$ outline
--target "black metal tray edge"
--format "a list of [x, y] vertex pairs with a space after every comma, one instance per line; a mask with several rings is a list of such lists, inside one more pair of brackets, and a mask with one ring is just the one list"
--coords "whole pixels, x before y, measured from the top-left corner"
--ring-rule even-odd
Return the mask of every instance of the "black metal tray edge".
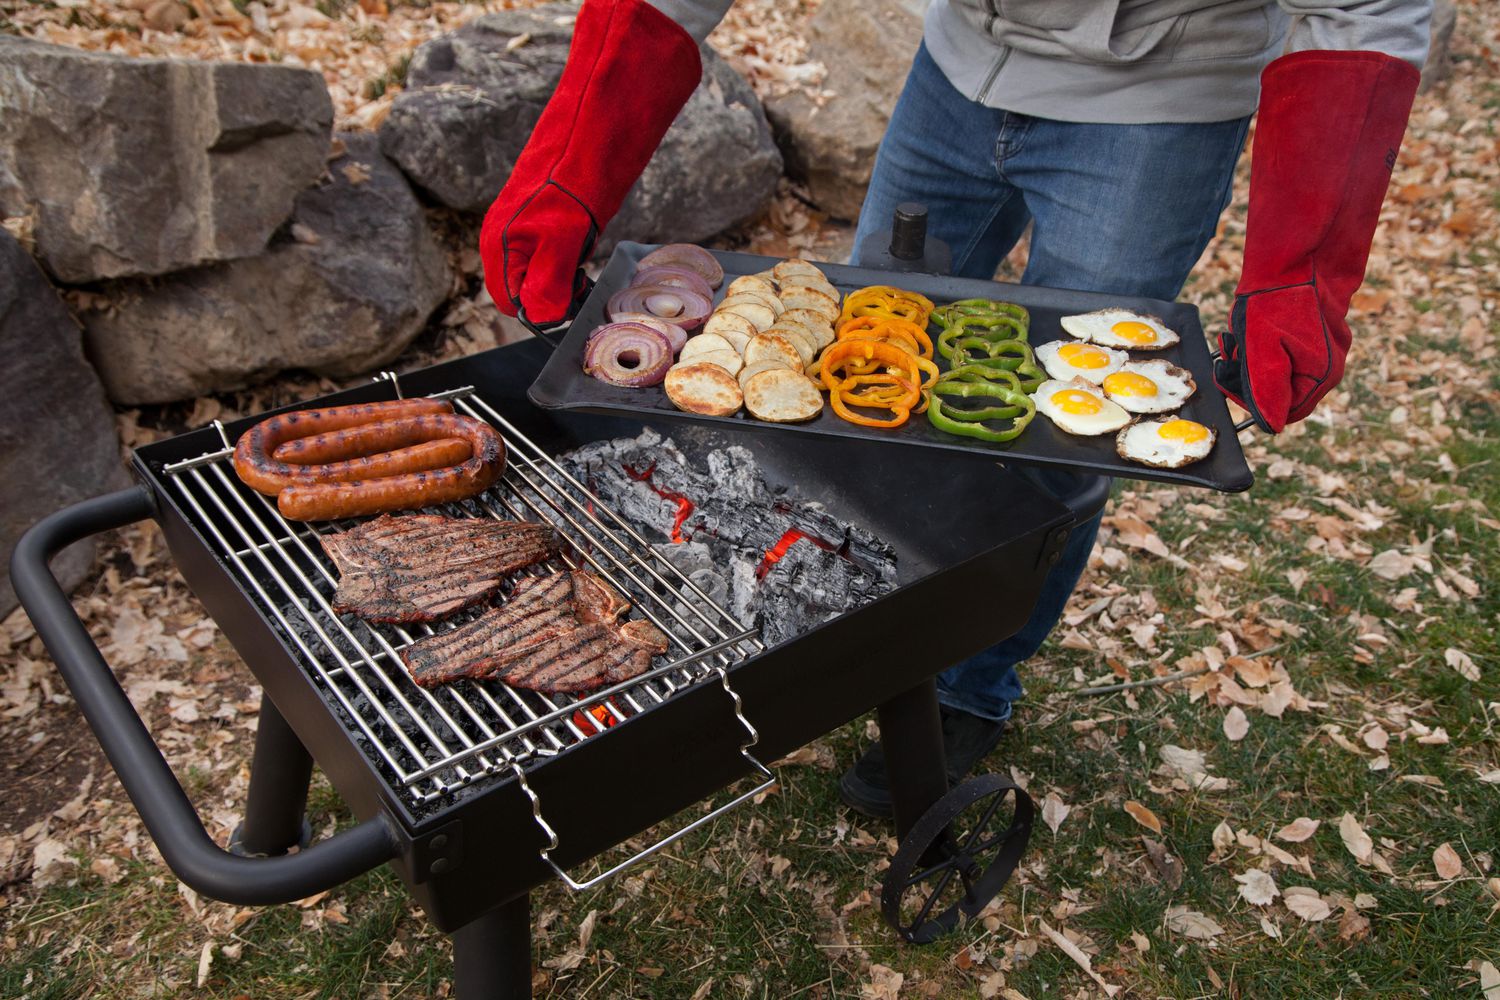
[[[1197, 306], [1185, 303], [929, 274], [895, 274], [840, 264], [815, 262], [842, 293], [872, 284], [900, 284], [940, 302], [973, 297], [997, 298], [1026, 305], [1034, 314], [1032, 345], [1064, 337], [1048, 313], [1073, 313], [1118, 306], [1160, 316], [1183, 337], [1178, 349], [1161, 354], [1192, 373], [1199, 389], [1183, 412], [1216, 430], [1217, 442], [1210, 458], [1183, 469], [1158, 469], [1123, 461], [1114, 452], [1114, 434], [1088, 439], [1064, 435], [1040, 417], [1014, 442], [997, 444], [949, 436], [917, 418], [895, 432], [867, 429], [845, 422], [830, 411], [805, 424], [768, 424], [743, 415], [714, 417], [677, 410], [659, 389], [631, 389], [611, 386], [582, 373], [581, 362], [586, 335], [604, 321], [605, 302], [613, 291], [625, 286], [638, 261], [656, 246], [623, 241], [617, 246], [561, 342], [527, 393], [530, 400], [543, 409], [630, 415], [645, 422], [660, 418], [744, 427], [748, 423], [771, 432], [785, 431], [940, 450], [993, 460], [1087, 472], [1120, 478], [1208, 488], [1227, 493], [1246, 492], [1254, 483], [1224, 398], [1213, 385], [1211, 362]], [[711, 250], [724, 268], [727, 278], [764, 271], [783, 258]]]

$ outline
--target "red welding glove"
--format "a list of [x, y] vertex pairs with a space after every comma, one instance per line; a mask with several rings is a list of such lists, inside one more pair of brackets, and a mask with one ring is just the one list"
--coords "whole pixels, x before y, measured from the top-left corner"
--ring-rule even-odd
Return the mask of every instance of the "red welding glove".
[[585, 0], [577, 17], [569, 54], [561, 79], [483, 225], [480, 242], [486, 285], [502, 312], [515, 316], [519, 308], [532, 323], [545, 326], [566, 318], [581, 278], [580, 267], [590, 254], [597, 235], [617, 211], [665, 133], [700, 81], [702, 70], [698, 46], [681, 26], [643, 0]]
[[1247, 409], [1261, 429], [1274, 434], [1309, 415], [1319, 400], [1340, 382], [1351, 337], [1346, 318], [1351, 297], [1362, 282], [1376, 223], [1419, 80], [1419, 72], [1407, 62], [1377, 52], [1304, 51], [1278, 58], [1265, 69], [1253, 152], [1249, 207], [1242, 274], [1227, 333], [1221, 335], [1215, 378], [1222, 392]]

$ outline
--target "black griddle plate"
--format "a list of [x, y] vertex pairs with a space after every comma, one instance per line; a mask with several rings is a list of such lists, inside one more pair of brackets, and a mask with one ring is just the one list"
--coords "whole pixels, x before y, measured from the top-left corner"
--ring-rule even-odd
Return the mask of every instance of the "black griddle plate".
[[[891, 430], [864, 427], [842, 420], [827, 406], [818, 418], [798, 425], [761, 422], [743, 412], [733, 417], [713, 417], [677, 410], [661, 387], [617, 388], [583, 373], [582, 358], [587, 334], [606, 321], [605, 305], [612, 293], [627, 286], [638, 261], [656, 247], [627, 242], [618, 245], [587, 300], [528, 394], [532, 402], [544, 408], [729, 424], [780, 434], [811, 434], [940, 449], [989, 457], [1011, 463], [1069, 468], [1134, 480], [1151, 480], [1240, 493], [1254, 484], [1224, 398], [1214, 385], [1209, 352], [1196, 306], [1157, 300], [925, 274], [893, 273], [820, 262], [816, 264], [843, 295], [868, 285], [893, 285], [923, 294], [938, 305], [969, 298], [995, 299], [1024, 305], [1031, 312], [1030, 345], [1068, 338], [1060, 326], [1060, 317], [1107, 308], [1122, 308], [1158, 316], [1181, 337], [1181, 343], [1161, 352], [1130, 352], [1133, 359], [1163, 358], [1191, 372], [1198, 389], [1179, 413], [1215, 429], [1218, 440], [1207, 459], [1180, 469], [1157, 469], [1123, 460], [1115, 451], [1115, 433], [1090, 438], [1066, 435], [1040, 414], [1015, 441], [995, 444], [947, 434], [934, 428], [924, 415], [914, 415], [904, 426]], [[714, 251], [724, 269], [726, 286], [734, 277], [761, 272], [779, 262], [780, 258]], [[946, 369], [946, 360], [937, 356], [938, 367]]]

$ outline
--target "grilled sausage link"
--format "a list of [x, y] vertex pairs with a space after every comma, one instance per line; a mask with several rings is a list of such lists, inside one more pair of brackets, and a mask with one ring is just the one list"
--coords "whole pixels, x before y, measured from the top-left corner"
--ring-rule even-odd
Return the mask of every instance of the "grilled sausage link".
[[[256, 491], [273, 496], [292, 484], [375, 478], [442, 466], [433, 464], [437, 456], [431, 448], [390, 453], [390, 449], [426, 442], [445, 436], [429, 433], [383, 449], [388, 454], [359, 457], [335, 466], [294, 465], [272, 457], [282, 444], [304, 438], [329, 434], [388, 420], [413, 421], [425, 416], [452, 414], [452, 407], [447, 402], [427, 399], [413, 399], [295, 411], [266, 419], [243, 434], [236, 445], [233, 463], [239, 478]], [[453, 454], [450, 446], [443, 454]]]
[[462, 415], [438, 414], [419, 418], [422, 423], [443, 438], [463, 438], [471, 448], [471, 457], [458, 466], [355, 481], [291, 484], [280, 492], [277, 506], [283, 516], [295, 520], [328, 520], [414, 509], [475, 496], [493, 484], [504, 471], [505, 453], [503, 438], [488, 424]]

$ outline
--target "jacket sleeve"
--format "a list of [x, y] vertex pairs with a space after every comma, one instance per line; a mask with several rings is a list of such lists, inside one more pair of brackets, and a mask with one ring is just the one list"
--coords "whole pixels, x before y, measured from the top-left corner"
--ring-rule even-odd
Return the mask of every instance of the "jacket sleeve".
[[1277, 0], [1281, 9], [1293, 17], [1286, 52], [1295, 52], [1313, 49], [1348, 51], [1377, 51], [1408, 62], [1420, 70], [1425, 61], [1430, 39], [1430, 21], [1434, 0]]
[[722, 19], [734, 0], [647, 0], [651, 5], [681, 26], [696, 42], [701, 44]]

